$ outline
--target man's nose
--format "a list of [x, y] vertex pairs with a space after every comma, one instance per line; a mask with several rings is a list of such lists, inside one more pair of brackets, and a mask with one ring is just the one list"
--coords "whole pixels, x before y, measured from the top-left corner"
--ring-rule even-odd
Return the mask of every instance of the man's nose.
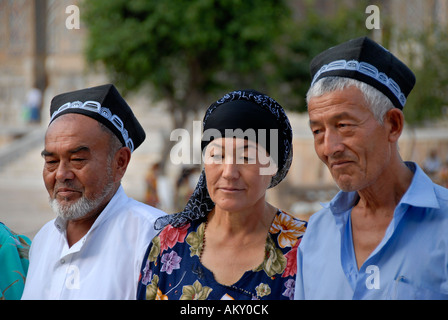
[[64, 161], [60, 161], [60, 162], [57, 169], [56, 176], [56, 180], [60, 181], [61, 182], [69, 180], [71, 180], [74, 178], [74, 174], [68, 162]]
[[344, 150], [344, 145], [343, 145], [341, 137], [337, 133], [332, 131], [333, 130], [326, 130], [323, 145], [323, 152], [326, 157], [330, 157]]

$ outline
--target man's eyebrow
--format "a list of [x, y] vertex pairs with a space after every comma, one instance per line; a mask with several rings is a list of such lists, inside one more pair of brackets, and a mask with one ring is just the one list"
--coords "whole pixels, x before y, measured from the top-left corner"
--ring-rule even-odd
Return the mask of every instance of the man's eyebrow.
[[[332, 121], [336, 121], [344, 119], [349, 119], [356, 120], [357, 118], [349, 113], [347, 112], [342, 112], [337, 114], [336, 114], [329, 119]], [[311, 120], [310, 118], [309, 123], [310, 126], [320, 124], [321, 122], [317, 120]]]
[[[73, 154], [80, 152], [90, 152], [90, 148], [86, 146], [81, 146], [74, 149], [68, 151], [68, 153]], [[50, 152], [45, 149], [41, 152], [41, 156], [43, 157], [47, 157], [52, 156], [55, 154], [52, 152]]]
[[85, 151], [86, 152], [90, 152], [90, 148], [86, 146], [82, 146], [78, 147], [74, 149], [68, 151], [69, 153], [74, 154], [76, 153]]
[[316, 124], [320, 123], [317, 121], [315, 121], [310, 119], [308, 122], [310, 126]]
[[51, 156], [53, 155], [53, 153], [48, 151], [45, 149], [41, 152], [41, 155], [42, 157]]
[[333, 117], [332, 118], [333, 120], [350, 119], [356, 119], [356, 117], [351, 114], [347, 112], [342, 112], [338, 114], [337, 114]]

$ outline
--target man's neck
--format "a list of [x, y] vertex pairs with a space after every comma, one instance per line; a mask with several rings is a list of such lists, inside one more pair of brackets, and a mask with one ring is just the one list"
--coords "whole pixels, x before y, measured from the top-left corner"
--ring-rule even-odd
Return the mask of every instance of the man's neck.
[[383, 211], [384, 210], [390, 209], [394, 210], [409, 187], [413, 178], [413, 172], [407, 167], [405, 163], [401, 162], [397, 166], [392, 166], [384, 171], [375, 183], [362, 190], [357, 191], [360, 198], [356, 206], [359, 209], [367, 211], [375, 212], [379, 210]]
[[97, 215], [93, 217], [93, 216], [89, 219], [76, 220], [68, 221], [67, 224], [66, 229], [66, 233], [68, 245], [70, 247], [76, 243], [83, 237], [85, 236], [92, 226], [99, 214]]
[[412, 182], [413, 174], [403, 162], [402, 164], [386, 172], [378, 179], [376, 183], [362, 190], [358, 191], [360, 197], [359, 201], [352, 210], [351, 216], [353, 245], [357, 262], [358, 270], [369, 256], [381, 242], [390, 223], [393, 217], [395, 209]]
[[67, 240], [69, 247], [76, 243], [83, 237], [84, 237], [91, 228], [94, 223], [109, 203], [118, 190], [117, 186], [103, 201], [103, 202], [92, 211], [80, 218], [75, 220], [67, 220], [66, 231]]

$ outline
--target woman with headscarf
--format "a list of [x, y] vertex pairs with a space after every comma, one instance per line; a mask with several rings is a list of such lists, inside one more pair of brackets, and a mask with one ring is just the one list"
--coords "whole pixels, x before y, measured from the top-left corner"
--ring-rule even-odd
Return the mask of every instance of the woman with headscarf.
[[202, 144], [204, 167], [196, 187], [184, 210], [176, 214], [159, 218], [154, 227], [162, 230], [149, 246], [144, 257], [137, 295], [137, 299], [188, 300], [207, 299], [211, 300], [228, 299], [234, 300], [255, 299], [292, 299], [295, 287], [296, 261], [297, 248], [306, 229], [306, 222], [297, 219], [267, 203], [265, 198], [266, 190], [277, 185], [286, 176], [292, 161], [292, 129], [283, 108], [271, 97], [252, 90], [243, 90], [229, 93], [211, 105], [204, 116]]

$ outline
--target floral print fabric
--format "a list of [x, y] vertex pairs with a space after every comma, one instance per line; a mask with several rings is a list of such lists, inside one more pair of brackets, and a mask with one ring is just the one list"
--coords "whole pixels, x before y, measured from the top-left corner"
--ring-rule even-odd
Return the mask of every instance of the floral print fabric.
[[16, 234], [10, 229], [2, 223], [0, 223], [0, 300], [18, 300], [21, 298], [29, 265], [29, 260], [28, 255], [31, 243], [30, 239], [25, 236]]
[[137, 298], [143, 300], [217, 300], [224, 299], [229, 300], [265, 299], [269, 300], [280, 299], [293, 299], [297, 266], [296, 260], [297, 248], [306, 229], [306, 222], [297, 219], [284, 212], [279, 210], [274, 219], [267, 238], [265, 248], [266, 252], [264, 261], [257, 268], [245, 272], [243, 276], [234, 284], [230, 286], [222, 285], [215, 280], [212, 272], [203, 266], [199, 258], [202, 250], [206, 223], [206, 218], [193, 221], [179, 228], [168, 225], [155, 237], [149, 246], [144, 258], [139, 280]]

